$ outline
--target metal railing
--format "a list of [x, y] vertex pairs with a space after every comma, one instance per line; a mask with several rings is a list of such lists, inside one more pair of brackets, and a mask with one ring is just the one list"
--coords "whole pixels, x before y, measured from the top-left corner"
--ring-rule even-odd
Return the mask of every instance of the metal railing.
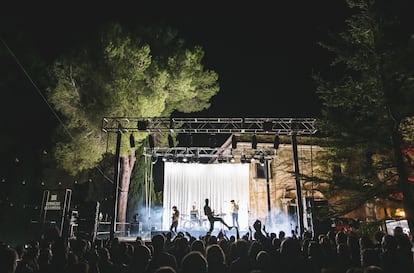
[[[120, 222], [116, 222], [115, 228], [115, 232], [116, 236], [126, 237], [135, 236], [141, 233], [142, 233], [142, 224], [140, 223]], [[96, 234], [97, 234], [97, 237], [109, 237], [109, 236], [111, 232], [110, 227], [111, 229], [111, 222], [103, 221], [99, 222], [98, 222]]]

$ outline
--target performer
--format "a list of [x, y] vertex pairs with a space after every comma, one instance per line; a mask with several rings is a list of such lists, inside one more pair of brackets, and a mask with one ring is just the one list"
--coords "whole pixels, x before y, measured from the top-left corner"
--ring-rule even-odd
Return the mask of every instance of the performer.
[[198, 215], [198, 211], [195, 204], [193, 204], [191, 209], [190, 212], [190, 220], [193, 221], [198, 221], [199, 216]]
[[180, 216], [179, 209], [178, 211], [177, 206], [173, 206], [172, 208], [173, 210], [172, 219], [172, 223], [170, 227], [170, 230], [171, 232], [176, 234], [177, 233], [177, 229], [179, 218], [179, 214]]
[[217, 221], [221, 222], [224, 225], [230, 230], [234, 227], [231, 227], [227, 224], [224, 221], [221, 217], [218, 217], [214, 216], [214, 211], [210, 208], [209, 203], [209, 199], [205, 199], [204, 212], [204, 213], [207, 217], [209, 221], [210, 225], [209, 233], [211, 233], [213, 231], [214, 227], [214, 222]]
[[231, 202], [231, 210], [233, 225], [234, 226], [238, 228], [239, 228], [238, 215], [239, 207], [238, 203], [234, 202], [236, 201], [234, 200], [229, 201]]

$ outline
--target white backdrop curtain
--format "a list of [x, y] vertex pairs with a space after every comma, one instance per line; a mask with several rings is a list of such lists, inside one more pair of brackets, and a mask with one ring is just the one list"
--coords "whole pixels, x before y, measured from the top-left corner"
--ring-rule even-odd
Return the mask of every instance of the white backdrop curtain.
[[[234, 200], [239, 203], [239, 222], [241, 230], [248, 228], [249, 194], [249, 164], [233, 163], [213, 164], [185, 163], [165, 162], [163, 197], [163, 204], [162, 229], [168, 230], [171, 224], [172, 206], [177, 206], [182, 216], [179, 225], [182, 229], [186, 217], [189, 217], [192, 205], [195, 204], [201, 218], [205, 217], [203, 209], [207, 197], [210, 201], [210, 207], [214, 210], [215, 214], [223, 214], [223, 218], [231, 227], [232, 221], [230, 207], [230, 200]], [[220, 223], [216, 222], [215, 228], [221, 227]]]

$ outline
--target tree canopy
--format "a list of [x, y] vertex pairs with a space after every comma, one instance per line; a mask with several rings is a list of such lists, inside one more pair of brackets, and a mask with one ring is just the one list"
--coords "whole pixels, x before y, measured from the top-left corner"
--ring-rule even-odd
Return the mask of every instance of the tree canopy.
[[323, 133], [335, 140], [329, 152], [329, 160], [328, 173], [319, 174], [323, 181], [331, 184], [330, 190], [335, 189], [347, 190], [351, 193], [348, 199], [344, 200], [341, 213], [347, 212], [374, 198], [387, 196], [390, 184], [395, 184], [398, 179], [396, 166], [397, 162], [392, 150], [400, 147], [393, 137], [395, 132], [399, 130], [400, 123], [404, 117], [412, 115], [410, 108], [414, 99], [414, 71], [413, 66], [406, 64], [412, 59], [413, 45], [407, 32], [397, 31], [401, 26], [396, 19], [395, 8], [388, 8], [383, 1], [361, 0], [347, 0], [348, 5], [353, 11], [352, 15], [346, 20], [344, 32], [332, 36], [330, 41], [321, 42], [320, 45], [332, 53], [333, 59], [329, 69], [336, 73], [317, 73], [313, 77], [317, 85], [317, 93], [323, 104], [320, 128]]
[[[94, 167], [106, 152], [113, 152], [114, 136], [106, 136], [101, 130], [102, 117], [168, 117], [174, 111], [187, 113], [200, 111], [209, 107], [209, 101], [219, 91], [218, 76], [216, 72], [204, 68], [203, 63], [204, 50], [199, 46], [186, 47], [184, 40], [179, 37], [177, 32], [171, 29], [152, 29], [128, 30], [117, 23], [110, 23], [97, 35], [92, 35], [90, 41], [57, 59], [50, 70], [51, 85], [48, 89], [48, 99], [62, 116], [63, 124], [57, 131], [55, 155], [59, 166], [73, 174]], [[129, 146], [129, 141], [124, 141], [121, 150], [124, 155], [132, 152]], [[146, 138], [144, 133], [135, 133], [135, 139], [139, 142]]]

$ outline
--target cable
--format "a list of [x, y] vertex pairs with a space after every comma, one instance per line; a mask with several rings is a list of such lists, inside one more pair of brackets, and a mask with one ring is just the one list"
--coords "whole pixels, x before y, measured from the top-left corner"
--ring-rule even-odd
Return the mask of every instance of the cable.
[[[64, 129], [64, 130], [70, 137], [73, 141], [74, 138], [56, 112], [50, 104], [37, 86], [32, 79], [18, 59], [13, 52], [8, 46], [4, 40], [0, 37], [0, 39], [3, 44], [16, 62], [30, 82], [46, 104]], [[113, 184], [114, 182], [113, 180], [106, 176], [102, 170], [97, 166], [94, 167], [103, 175], [104, 179], [105, 178], [110, 182]]]
[[64, 125], [62, 121], [44, 96], [41, 92], [40, 90], [31, 78], [18, 59], [12, 51], [7, 45], [4, 40], [0, 37], [1, 41], [12, 56], [16, 62], [28, 79], [38, 93], [45, 102], [54, 115], [70, 137], [73, 139], [73, 137], [66, 127]]

